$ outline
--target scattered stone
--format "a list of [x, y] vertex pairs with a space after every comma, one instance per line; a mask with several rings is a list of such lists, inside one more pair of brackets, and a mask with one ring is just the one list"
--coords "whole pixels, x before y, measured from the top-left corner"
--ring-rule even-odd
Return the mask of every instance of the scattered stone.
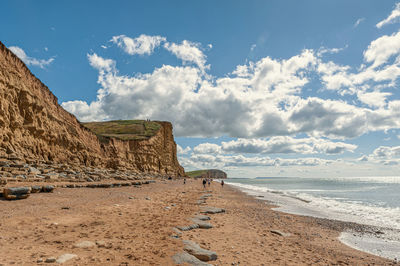
[[25, 199], [30, 196], [31, 188], [29, 187], [11, 187], [9, 188], [4, 188], [3, 191], [3, 196], [8, 200]]
[[130, 196], [129, 199], [134, 199], [134, 197]]
[[70, 260], [79, 257], [75, 254], [64, 254], [60, 256], [59, 256], [57, 260], [55, 261], [60, 264], [61, 264], [66, 262]]
[[215, 252], [207, 250], [202, 248], [196, 243], [192, 241], [188, 240], [183, 240], [184, 246], [184, 250], [197, 258], [202, 261], [208, 261], [215, 260], [217, 259], [217, 255]]
[[61, 209], [65, 210], [69, 210], [71, 208], [67, 206], [62, 207]]
[[185, 252], [181, 252], [174, 255], [172, 258], [174, 260], [175, 264], [183, 264], [185, 263], [190, 265], [201, 266], [213, 266], [211, 265], [201, 261], [194, 256], [189, 254]]
[[41, 191], [44, 192], [49, 193], [53, 192], [55, 187], [52, 185], [47, 185], [43, 186]]
[[199, 200], [195, 203], [198, 205], [206, 204], [206, 201], [204, 200]]
[[178, 229], [182, 231], [187, 231], [199, 228], [199, 225], [197, 224], [190, 224], [192, 225], [184, 226], [177, 226]]
[[41, 259], [40, 257], [39, 260], [38, 258], [36, 262], [38, 263], [42, 263], [43, 261], [42, 257]]
[[208, 216], [199, 214], [197, 216], [196, 214], [194, 218], [199, 220], [206, 221], [212, 219]]
[[45, 263], [52, 263], [56, 262], [56, 258], [54, 257], [48, 257], [50, 258], [46, 258]]
[[79, 248], [90, 248], [95, 246], [96, 244], [94, 242], [90, 241], [81, 241], [83, 242], [76, 243], [74, 246], [74, 247]]
[[37, 185], [33, 186], [31, 186], [31, 193], [39, 193], [42, 189], [42, 187]]
[[194, 218], [191, 220], [199, 226], [199, 228], [204, 229], [209, 229], [213, 227], [210, 223], [200, 220]]
[[285, 233], [279, 230], [270, 230], [270, 232], [284, 237], [287, 237], [291, 235], [290, 233]]
[[101, 248], [107, 247], [106, 246], [106, 245], [105, 241], [99, 240], [100, 241], [96, 241], [96, 245]]
[[149, 197], [144, 198], [147, 200], [151, 200], [151, 198]]
[[163, 209], [169, 210], [172, 208], [168, 206]]
[[34, 175], [41, 174], [41, 171], [36, 168], [32, 167], [29, 167], [29, 173], [34, 174]]
[[214, 214], [221, 213], [225, 212], [225, 210], [221, 208], [211, 207], [203, 207], [201, 213], [210, 214]]

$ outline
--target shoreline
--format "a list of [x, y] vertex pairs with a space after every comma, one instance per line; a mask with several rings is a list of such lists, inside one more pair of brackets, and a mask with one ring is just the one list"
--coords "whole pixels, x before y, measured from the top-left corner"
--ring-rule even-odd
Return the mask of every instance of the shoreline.
[[[365, 224], [352, 220], [335, 219], [331, 217], [325, 217], [319, 213], [309, 209], [303, 209], [300, 205], [296, 207], [277, 204], [274, 199], [268, 198], [268, 194], [271, 198], [273, 192], [262, 192], [241, 187], [234, 184], [228, 184], [235, 188], [255, 198], [266, 201], [274, 206], [272, 210], [283, 213], [312, 218], [323, 221], [322, 223], [330, 224], [329, 227], [339, 232], [338, 239], [344, 244], [360, 251], [395, 261], [400, 261], [400, 230], [392, 228], [374, 225], [365, 223]], [[302, 199], [290, 197], [292, 199], [308, 203]], [[278, 193], [279, 197], [285, 197]]]
[[[338, 239], [337, 223], [326, 220], [281, 213], [272, 209], [273, 205], [248, 195], [232, 186], [221, 187], [219, 183], [214, 182], [204, 190], [200, 180], [188, 180], [185, 186], [181, 180], [156, 180], [156, 182], [140, 187], [96, 188], [58, 188], [51, 194], [33, 194], [27, 200], [9, 201], [0, 201], [0, 264], [11, 265], [49, 265], [43, 262], [50, 257], [57, 258], [66, 254], [77, 255], [63, 265], [89, 264], [95, 265], [175, 265], [172, 257], [183, 250], [183, 240], [191, 240], [205, 249], [214, 251], [218, 256], [217, 260], [206, 262], [213, 265], [299, 265], [312, 263], [318, 265], [337, 264], [346, 265], [363, 264], [394, 265], [395, 262], [353, 249], [341, 243]], [[192, 217], [200, 212], [203, 205], [224, 208], [226, 212], [210, 216], [212, 228], [181, 231], [176, 238], [176, 227], [190, 224]], [[89, 241], [95, 245], [87, 248], [76, 247], [83, 241]], [[198, 199], [206, 194], [212, 194], [207, 199], [205, 204], [198, 204]]]

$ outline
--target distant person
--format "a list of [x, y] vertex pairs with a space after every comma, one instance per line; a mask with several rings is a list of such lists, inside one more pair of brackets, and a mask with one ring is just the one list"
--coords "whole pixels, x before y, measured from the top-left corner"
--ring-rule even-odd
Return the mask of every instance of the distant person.
[[206, 179], [203, 179], [202, 184], [203, 182], [203, 187], [206, 188], [206, 183], [207, 183]]
[[186, 178], [184, 178], [183, 183], [186, 184]]
[[211, 184], [211, 179], [208, 179], [208, 186], [212, 185]]
[[224, 185], [224, 181], [222, 179], [221, 184], [222, 189]]

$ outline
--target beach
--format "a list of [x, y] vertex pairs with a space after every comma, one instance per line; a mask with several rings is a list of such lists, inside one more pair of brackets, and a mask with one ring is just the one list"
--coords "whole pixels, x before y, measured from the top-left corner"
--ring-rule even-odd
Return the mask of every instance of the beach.
[[[219, 183], [213, 182], [211, 187], [203, 188], [200, 180], [190, 180], [184, 185], [182, 180], [156, 180], [156, 182], [138, 187], [92, 188], [56, 188], [53, 193], [31, 194], [28, 199], [15, 201], [0, 200], [0, 265], [47, 265], [46, 260], [54, 261], [66, 254], [75, 255], [63, 265], [176, 265], [172, 258], [175, 254], [183, 252], [183, 240], [191, 240], [205, 249], [213, 251], [218, 255], [217, 260], [206, 262], [213, 265], [391, 265], [396, 264], [389, 260], [362, 252], [345, 245], [339, 241], [338, 237], [343, 230], [351, 228], [359, 231], [366, 227], [355, 224], [283, 213], [273, 210], [267, 199], [252, 197], [230, 186], [221, 187]], [[182, 232], [173, 228], [194, 224], [190, 219], [201, 212], [203, 206], [223, 208], [226, 212], [210, 215], [212, 228], [208, 229], [199, 228]], [[199, 198], [208, 194], [204, 204], [199, 204]]]

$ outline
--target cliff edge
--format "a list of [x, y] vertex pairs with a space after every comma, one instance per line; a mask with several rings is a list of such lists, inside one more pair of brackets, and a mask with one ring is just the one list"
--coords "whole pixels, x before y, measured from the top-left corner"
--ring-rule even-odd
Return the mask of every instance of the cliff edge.
[[101, 139], [78, 121], [76, 117], [66, 111], [58, 104], [57, 99], [45, 85], [31, 73], [24, 63], [0, 42], [0, 158], [15, 158], [28, 162], [50, 161], [56, 163], [67, 163], [73, 165], [91, 166], [95, 167], [134, 170], [142, 172], [150, 172], [176, 176], [184, 176], [184, 169], [179, 164], [176, 154], [176, 144], [173, 137], [171, 122], [157, 122], [160, 126], [153, 135], [146, 138], [131, 140], [127, 140], [111, 137]]

